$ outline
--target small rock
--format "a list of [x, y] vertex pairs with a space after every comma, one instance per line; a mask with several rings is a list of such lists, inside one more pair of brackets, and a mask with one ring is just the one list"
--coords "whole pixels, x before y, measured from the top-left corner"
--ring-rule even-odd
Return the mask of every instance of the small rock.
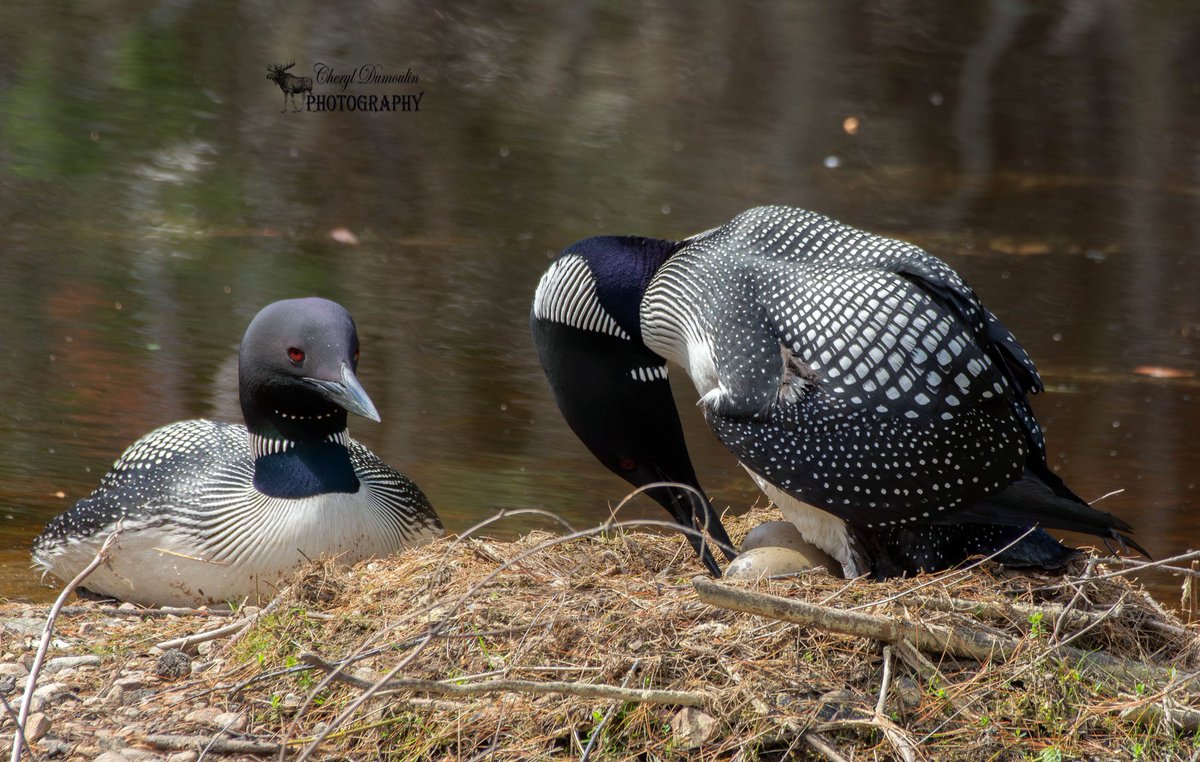
[[46, 704], [53, 703], [68, 693], [67, 687], [58, 683], [48, 683], [36, 689], [33, 694], [33, 698], [42, 700]]
[[124, 675], [114, 681], [114, 686], [118, 686], [125, 690], [135, 690], [144, 687], [146, 680], [145, 674], [140, 672], [132, 672]]
[[127, 758], [120, 751], [112, 750], [103, 752], [94, 758], [93, 762], [128, 762]]
[[49, 718], [43, 713], [37, 712], [27, 716], [24, 732], [26, 740], [30, 743], [36, 742], [45, 736], [49, 732], [51, 725]]
[[677, 712], [670, 722], [673, 740], [681, 749], [694, 749], [703, 745], [713, 734], [717, 727], [717, 722], [713, 717], [694, 707], [686, 707]]
[[117, 608], [117, 610], [124, 611], [138, 611], [139, 607], [132, 603], [128, 602], [122, 602]]
[[195, 709], [187, 713], [184, 717], [184, 721], [194, 723], [208, 725], [217, 725], [216, 718], [221, 714], [221, 710], [216, 707], [208, 706], [204, 706]]
[[122, 691], [120, 699], [120, 703], [127, 706], [140, 702], [155, 695], [155, 690], [151, 688], [142, 688], [140, 689], [129, 690], [127, 689]]
[[28, 670], [24, 665], [19, 662], [10, 662], [8, 663], [0, 663], [0, 677], [4, 677], [8, 676], [15, 677], [22, 677], [28, 674]]
[[247, 721], [245, 715], [239, 712], [224, 712], [219, 714], [214, 718], [214, 722], [220, 729], [235, 732], [240, 732], [246, 729]]
[[196, 762], [199, 756], [197, 752], [190, 750], [173, 752], [166, 757], [167, 762]]
[[49, 659], [45, 662], [42, 668], [42, 673], [48, 675], [57, 673], [67, 669], [77, 669], [84, 666], [99, 666], [101, 662], [100, 656], [90, 655], [85, 655], [83, 656], [62, 656]]
[[893, 684], [893, 688], [900, 699], [903, 706], [908, 709], [913, 709], [920, 705], [924, 694], [920, 686], [917, 681], [907, 676], [900, 676]]
[[155, 673], [161, 677], [174, 680], [190, 675], [192, 659], [180, 650], [174, 649], [165, 652], [158, 659], [155, 665]]
[[54, 758], [66, 758], [72, 751], [72, 744], [56, 738], [46, 738], [41, 743], [41, 749], [47, 757]]
[[98, 628], [97, 624], [91, 621], [87, 621], [80, 624], [77, 630], [78, 635], [82, 637], [87, 637], [95, 634]]

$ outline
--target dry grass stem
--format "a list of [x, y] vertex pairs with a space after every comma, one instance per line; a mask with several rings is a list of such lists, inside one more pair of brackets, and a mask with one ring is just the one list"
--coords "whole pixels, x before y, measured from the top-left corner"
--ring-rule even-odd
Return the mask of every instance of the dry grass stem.
[[[839, 579], [822, 572], [751, 583], [708, 580], [685, 539], [663, 521], [615, 522], [558, 536], [538, 530], [511, 542], [477, 537], [449, 538], [349, 569], [320, 563], [291, 580], [284, 593], [235, 635], [200, 643], [190, 676], [156, 678], [157, 648], [196, 634], [196, 616], [78, 615], [62, 623], [65, 652], [102, 653], [103, 667], [59, 680], [75, 695], [43, 708], [72, 757], [93, 758], [102, 752], [100, 733], [133, 747], [247, 756], [461, 760], [635, 759], [758, 760], [790, 758], [837, 760], [1088, 758], [1188, 759], [1196, 750], [1200, 659], [1196, 630], [1148, 598], [1126, 575], [1110, 576], [1102, 561], [1070, 577], [1007, 571], [986, 560], [968, 570], [881, 583]], [[724, 520], [734, 541], [776, 512], [755, 510]], [[237, 723], [204, 721], [195, 706], [236, 715]]]

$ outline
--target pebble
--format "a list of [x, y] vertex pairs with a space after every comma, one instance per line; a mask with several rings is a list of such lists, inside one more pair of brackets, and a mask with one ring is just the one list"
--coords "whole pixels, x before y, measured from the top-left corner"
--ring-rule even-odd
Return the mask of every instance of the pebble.
[[214, 722], [220, 729], [234, 732], [240, 732], [246, 729], [247, 724], [247, 720], [245, 715], [239, 712], [223, 712], [214, 717]]
[[48, 675], [57, 673], [67, 669], [77, 669], [80, 667], [93, 667], [98, 666], [102, 663], [100, 657], [95, 655], [84, 655], [82, 656], [62, 656], [49, 659], [43, 664], [42, 673]]
[[102, 752], [101, 754], [94, 758], [93, 762], [149, 762], [152, 760], [160, 760], [163, 758], [148, 750], [131, 747], [125, 747], [118, 750], [114, 749]]
[[68, 693], [68, 688], [62, 684], [56, 683], [48, 683], [36, 689], [33, 694], [33, 699], [39, 699], [43, 702], [48, 704], [54, 702]]
[[167, 762], [195, 762], [200, 757], [196, 751], [189, 750], [170, 753], [166, 758]]
[[155, 673], [161, 677], [174, 680], [190, 675], [192, 671], [192, 658], [179, 649], [173, 649], [163, 653], [157, 660], [155, 666]]
[[187, 722], [208, 725], [215, 725], [217, 716], [221, 714], [220, 708], [209, 706], [203, 706], [192, 710], [184, 716], [184, 721]]
[[144, 687], [146, 681], [144, 672], [130, 672], [119, 678], [114, 681], [114, 685], [125, 690], [135, 690]]
[[717, 721], [713, 717], [694, 707], [685, 707], [675, 714], [670, 723], [673, 741], [682, 749], [694, 749], [703, 745], [713, 734], [717, 727]]
[[43, 712], [36, 712], [27, 716], [24, 732], [25, 738], [27, 742], [32, 743], [41, 739], [49, 732], [51, 725], [49, 718]]
[[10, 662], [8, 663], [0, 663], [0, 677], [7, 676], [18, 677], [22, 677], [28, 674], [28, 670], [21, 662]]

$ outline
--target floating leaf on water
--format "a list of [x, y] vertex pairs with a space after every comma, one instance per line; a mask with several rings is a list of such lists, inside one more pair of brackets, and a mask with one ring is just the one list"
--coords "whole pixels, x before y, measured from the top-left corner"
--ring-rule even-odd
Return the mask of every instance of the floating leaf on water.
[[1154, 366], [1144, 365], [1135, 367], [1132, 372], [1135, 374], [1148, 376], [1156, 378], [1166, 378], [1171, 379], [1195, 377], [1195, 372], [1166, 366]]
[[329, 234], [332, 239], [337, 242], [348, 245], [358, 245], [359, 242], [357, 236], [347, 228], [343, 227], [339, 227], [331, 230]]
[[1022, 256], [1050, 254], [1053, 250], [1050, 244], [1043, 242], [1021, 242], [1008, 238], [993, 238], [989, 243], [991, 249], [998, 252]]

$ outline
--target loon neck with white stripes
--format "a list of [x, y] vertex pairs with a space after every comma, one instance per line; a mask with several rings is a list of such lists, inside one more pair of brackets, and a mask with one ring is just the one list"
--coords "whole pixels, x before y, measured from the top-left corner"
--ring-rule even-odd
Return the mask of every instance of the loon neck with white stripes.
[[[252, 456], [255, 460], [268, 455], [287, 452], [293, 449], [296, 445], [295, 441], [282, 437], [275, 437], [249, 432], [248, 436]], [[348, 432], [344, 429], [341, 431], [326, 435], [323, 441], [337, 444], [345, 447], [348, 440]]]

